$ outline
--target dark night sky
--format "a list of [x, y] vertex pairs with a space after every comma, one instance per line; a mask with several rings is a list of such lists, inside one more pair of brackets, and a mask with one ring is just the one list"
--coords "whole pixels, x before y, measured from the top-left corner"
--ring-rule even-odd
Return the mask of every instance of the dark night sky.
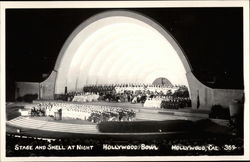
[[[243, 89], [244, 85], [243, 80], [243, 8], [139, 8], [127, 9], [138, 12], [148, 17], [153, 19], [161, 25], [171, 33], [183, 49], [192, 65], [193, 71], [199, 80], [211, 87], [222, 88], [230, 88]], [[67, 38], [78, 25], [88, 18], [95, 14], [111, 9], [7, 9], [6, 14], [6, 77], [7, 85], [6, 90], [10, 93], [13, 89], [13, 85], [14, 81], [42, 81], [42, 73], [50, 73], [53, 68], [59, 52]], [[209, 84], [210, 81], [215, 81], [215, 84]]]

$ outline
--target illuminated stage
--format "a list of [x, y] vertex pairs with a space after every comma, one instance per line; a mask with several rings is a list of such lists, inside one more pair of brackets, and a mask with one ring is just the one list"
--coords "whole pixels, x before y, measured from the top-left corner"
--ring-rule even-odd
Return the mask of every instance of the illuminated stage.
[[[60, 120], [55, 120], [54, 117], [45, 116], [43, 117], [19, 116], [20, 114], [6, 122], [7, 123], [7, 133], [17, 133], [17, 129], [21, 130], [20, 134], [24, 133], [28, 135], [42, 136], [46, 137], [50, 137], [51, 134], [55, 133], [56, 135], [52, 135], [52, 137], [60, 137], [62, 134], [62, 137], [68, 133], [75, 135], [78, 134], [88, 134], [111, 135], [119, 135], [123, 134], [127, 135], [144, 134], [168, 134], [173, 132], [164, 131], [158, 130], [154, 132], [150, 131], [148, 132], [144, 132], [136, 131], [128, 133], [124, 132], [121, 133], [100, 131], [98, 128], [98, 123], [93, 123], [89, 121], [69, 118]], [[158, 108], [145, 108], [140, 104], [121, 103], [99, 102], [90, 102], [86, 103], [80, 103], [80, 104], [93, 105], [119, 106], [120, 107], [126, 108], [128, 107], [134, 110], [136, 113], [135, 121], [131, 122], [136, 124], [142, 122], [155, 122], [155, 124], [164, 122], [170, 125], [164, 127], [171, 127], [176, 124], [176, 129], [174, 129], [175, 133], [183, 133], [183, 130], [181, 130], [182, 124], [190, 124], [192, 122], [200, 121], [208, 119], [208, 112], [192, 113], [190, 108], [186, 108], [177, 110], [166, 110]], [[222, 128], [222, 132], [227, 134], [231, 132], [225, 127], [218, 125], [218, 127]], [[74, 102], [54, 101], [54, 102], [74, 104], [79, 104]], [[113, 123], [120, 123], [121, 125], [125, 122], [120, 121]], [[29, 107], [30, 103], [23, 107]], [[176, 123], [176, 121], [180, 121], [183, 123]], [[40, 101], [36, 101], [33, 103], [37, 103]], [[40, 132], [44, 132], [41, 135]], [[106, 123], [111, 123], [110, 121]], [[37, 131], [38, 133], [34, 133]], [[169, 130], [168, 128], [165, 129]]]

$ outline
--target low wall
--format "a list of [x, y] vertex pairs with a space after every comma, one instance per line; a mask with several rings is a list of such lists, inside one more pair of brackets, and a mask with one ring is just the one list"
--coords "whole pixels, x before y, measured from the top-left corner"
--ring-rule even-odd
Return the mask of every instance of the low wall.
[[223, 107], [228, 108], [233, 99], [242, 99], [242, 97], [244, 94], [244, 90], [228, 89], [213, 89], [203, 84], [198, 80], [197, 81], [196, 77], [190, 72], [186, 74], [188, 79], [189, 85], [190, 95], [192, 102], [192, 108], [195, 109], [199, 109], [210, 110], [213, 105], [220, 105]]
[[39, 83], [37, 82], [16, 82], [15, 87], [15, 99], [16, 99], [20, 97], [25, 97], [23, 96], [30, 94], [28, 95], [33, 95], [37, 94], [39, 99]]
[[220, 105], [224, 107], [229, 107], [229, 105], [233, 99], [237, 99], [241, 100], [244, 94], [244, 90], [227, 89], [213, 89], [213, 104], [216, 105], [216, 104]]

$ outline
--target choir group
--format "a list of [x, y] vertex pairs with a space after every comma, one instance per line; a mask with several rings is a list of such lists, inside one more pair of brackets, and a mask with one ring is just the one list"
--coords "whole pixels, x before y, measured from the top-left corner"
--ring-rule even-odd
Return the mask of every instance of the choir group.
[[129, 102], [134, 104], [137, 103], [142, 103], [146, 107], [162, 108], [169, 109], [176, 109], [186, 107], [191, 107], [191, 102], [188, 91], [187, 87], [183, 86], [171, 86], [169, 85], [165, 86], [147, 85], [141, 84], [137, 85], [131, 84], [125, 84], [123, 85], [93, 85], [85, 86], [82, 92], [72, 92], [65, 94], [68, 96], [67, 99], [68, 101], [85, 102], [101, 101], [114, 102]]

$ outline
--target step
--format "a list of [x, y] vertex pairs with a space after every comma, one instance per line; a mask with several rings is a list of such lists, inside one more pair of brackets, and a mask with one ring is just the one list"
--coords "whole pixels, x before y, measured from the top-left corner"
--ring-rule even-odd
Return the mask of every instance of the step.
[[159, 111], [159, 113], [164, 114], [169, 114], [170, 116], [170, 114], [178, 116], [181, 116], [194, 117], [209, 118], [209, 114], [205, 113], [197, 113], [189, 112], [175, 111], [168, 111], [164, 110], [166, 111]]

